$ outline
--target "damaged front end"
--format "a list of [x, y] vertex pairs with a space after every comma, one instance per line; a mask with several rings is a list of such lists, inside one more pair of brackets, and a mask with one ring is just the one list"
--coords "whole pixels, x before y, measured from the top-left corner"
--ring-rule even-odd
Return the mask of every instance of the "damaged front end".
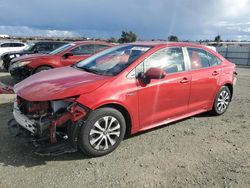
[[16, 136], [23, 136], [27, 138], [32, 142], [36, 149], [34, 153], [41, 155], [59, 155], [65, 153], [69, 153], [77, 151], [77, 141], [79, 130], [85, 119], [90, 110], [90, 109], [79, 104], [75, 102], [75, 98], [70, 98], [62, 100], [58, 100], [42, 102], [31, 102], [24, 99], [18, 96], [15, 101], [13, 111], [14, 119], [10, 120], [8, 124], [10, 132]]

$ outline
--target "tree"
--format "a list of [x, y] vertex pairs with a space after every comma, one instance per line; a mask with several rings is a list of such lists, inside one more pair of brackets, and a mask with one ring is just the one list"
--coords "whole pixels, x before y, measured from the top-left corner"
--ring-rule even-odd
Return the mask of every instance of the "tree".
[[117, 39], [113, 37], [110, 38], [106, 41], [112, 43], [117, 43]]
[[216, 41], [216, 46], [220, 46], [220, 44], [221, 40], [222, 42], [221, 37], [220, 35], [217, 35], [214, 40], [215, 43]]
[[168, 37], [168, 41], [177, 42], [179, 41], [178, 37], [173, 35], [171, 35]]
[[137, 36], [134, 32], [130, 31], [129, 32], [123, 31], [122, 32], [121, 37], [118, 41], [119, 43], [123, 43], [134, 42], [137, 40]]

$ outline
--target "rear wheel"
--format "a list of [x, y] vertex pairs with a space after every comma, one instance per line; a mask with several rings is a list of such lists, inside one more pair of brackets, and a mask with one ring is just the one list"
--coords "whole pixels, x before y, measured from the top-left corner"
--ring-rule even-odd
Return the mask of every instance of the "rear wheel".
[[47, 66], [42, 66], [38, 68], [34, 71], [33, 75], [34, 74], [36, 74], [36, 73], [48, 70], [53, 69], [51, 67]]
[[120, 112], [115, 109], [106, 107], [108, 108], [101, 108], [96, 110], [91, 113], [86, 122], [81, 128], [79, 135], [78, 144], [80, 149], [85, 153], [90, 156], [95, 157], [105, 155], [115, 150], [120, 143], [123, 139], [125, 134], [126, 128], [126, 124], [125, 120], [123, 116]]
[[217, 95], [216, 96], [213, 107], [212, 111], [211, 111], [213, 115], [221, 115], [227, 111], [225, 110], [227, 110], [231, 100], [231, 93], [228, 87], [227, 86], [223, 86], [219, 91]]

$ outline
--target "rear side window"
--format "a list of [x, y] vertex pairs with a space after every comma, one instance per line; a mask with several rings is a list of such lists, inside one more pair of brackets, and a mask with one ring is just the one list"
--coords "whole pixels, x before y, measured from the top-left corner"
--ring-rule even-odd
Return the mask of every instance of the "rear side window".
[[104, 45], [95, 45], [94, 47], [94, 51], [97, 52], [98, 52], [105, 49], [109, 47], [110, 46]]
[[0, 45], [2, 46], [0, 47], [12, 47], [12, 44], [10, 43], [5, 43]]
[[79, 46], [71, 50], [71, 52], [75, 55], [89, 55], [95, 53], [95, 50], [94, 45], [82, 45], [80, 46]]
[[222, 61], [215, 56], [209, 53], [207, 53], [208, 58], [209, 60], [210, 66], [215, 66], [220, 64], [221, 62]]
[[192, 70], [196, 69], [205, 68], [210, 66], [209, 61], [207, 54], [207, 52], [205, 50], [193, 48], [187, 48], [190, 60], [191, 66], [191, 68]]

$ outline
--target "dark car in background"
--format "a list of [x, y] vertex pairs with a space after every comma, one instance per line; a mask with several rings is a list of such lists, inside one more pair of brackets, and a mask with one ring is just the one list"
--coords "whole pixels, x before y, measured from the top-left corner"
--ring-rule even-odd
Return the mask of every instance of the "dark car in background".
[[114, 46], [114, 44], [104, 42], [90, 41], [80, 41], [67, 44], [47, 54], [38, 54], [28, 55], [16, 58], [12, 60], [9, 69], [9, 71], [14, 80], [15, 83], [19, 82], [33, 74], [46, 70], [65, 66], [69, 66], [74, 64], [89, 57], [98, 52], [108, 48]]
[[1, 55], [1, 59], [3, 60], [3, 66], [7, 71], [9, 67], [9, 65], [11, 60], [17, 57], [19, 57], [23, 55], [38, 53], [42, 53], [45, 54], [50, 52], [66, 44], [67, 44], [67, 42], [51, 41], [43, 41], [39, 42], [36, 42], [30, 45], [21, 51], [7, 52]]

